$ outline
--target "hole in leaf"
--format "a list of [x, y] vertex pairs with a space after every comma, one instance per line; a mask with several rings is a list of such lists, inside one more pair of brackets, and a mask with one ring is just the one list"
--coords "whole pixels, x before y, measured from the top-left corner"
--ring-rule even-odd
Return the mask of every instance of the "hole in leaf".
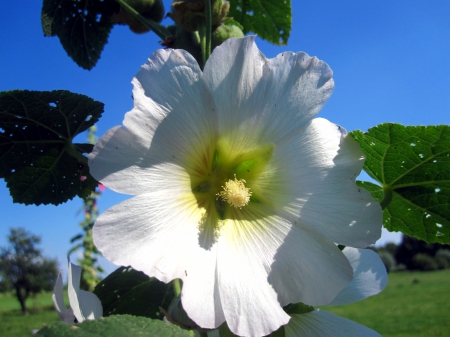
[[419, 157], [423, 159], [424, 157], [425, 156], [421, 153], [420, 152]]
[[0, 128], [0, 133], [5, 133], [5, 130], [2, 128]]
[[438, 160], [433, 160], [433, 163], [436, 163], [437, 161]]
[[444, 234], [442, 232], [438, 231], [436, 234], [436, 236], [443, 236]]
[[432, 215], [428, 214], [427, 213], [426, 218], [430, 218], [431, 216]]
[[412, 146], [416, 146], [416, 144], [414, 143], [409, 144]]
[[49, 105], [53, 107], [57, 107], [57, 104], [53, 102], [50, 102]]
[[435, 225], [440, 228], [442, 228], [442, 224], [438, 223]]
[[435, 191], [437, 193], [441, 191], [440, 188], [436, 188]]

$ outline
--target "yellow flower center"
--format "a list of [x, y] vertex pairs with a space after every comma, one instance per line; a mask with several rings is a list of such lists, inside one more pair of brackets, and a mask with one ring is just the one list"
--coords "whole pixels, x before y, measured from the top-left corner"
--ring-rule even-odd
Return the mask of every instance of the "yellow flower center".
[[249, 203], [252, 193], [249, 188], [245, 187], [246, 180], [242, 179], [238, 180], [234, 174], [234, 180], [229, 179], [225, 184], [225, 186], [222, 186], [223, 189], [224, 190], [216, 194], [218, 196], [217, 199], [220, 197], [230, 205], [240, 209], [241, 208]]

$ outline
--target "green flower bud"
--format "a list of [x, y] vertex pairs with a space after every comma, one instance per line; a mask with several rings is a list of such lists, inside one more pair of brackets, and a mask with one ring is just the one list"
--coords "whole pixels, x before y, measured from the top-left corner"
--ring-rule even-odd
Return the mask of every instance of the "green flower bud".
[[[168, 14], [178, 25], [189, 31], [193, 32], [198, 30], [198, 25], [205, 17], [205, 0], [182, 0], [172, 2], [172, 12]], [[212, 25], [213, 29], [221, 24], [225, 19], [230, 7], [229, 2], [222, 2], [222, 0], [210, 0], [212, 5]]]
[[195, 34], [185, 30], [178, 26], [173, 25], [167, 27], [172, 35], [162, 42], [162, 44], [164, 47], [176, 49], [182, 49], [188, 51], [197, 61], [200, 65], [202, 59], [201, 48], [199, 43], [198, 38]]
[[[164, 17], [165, 12], [164, 7], [162, 0], [124, 0], [127, 4], [137, 11], [140, 15], [147, 19], [160, 23]], [[136, 17], [129, 13], [125, 10], [121, 8], [119, 13], [112, 17], [112, 21], [115, 22], [128, 25], [131, 31], [139, 34], [144, 33], [150, 31], [150, 29], [139, 21]]]
[[238, 26], [234, 25], [220, 25], [212, 34], [211, 43], [212, 49], [221, 44], [226, 40], [233, 37], [238, 38], [242, 38], [244, 37], [244, 33], [242, 31]]

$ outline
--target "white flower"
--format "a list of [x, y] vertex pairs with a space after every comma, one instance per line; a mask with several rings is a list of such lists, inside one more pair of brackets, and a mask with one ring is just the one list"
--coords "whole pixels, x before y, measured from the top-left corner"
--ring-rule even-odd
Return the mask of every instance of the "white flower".
[[354, 180], [361, 170], [364, 158], [361, 150], [342, 128], [323, 119], [313, 119], [329, 97], [334, 87], [331, 71], [327, 64], [303, 53], [284, 53], [267, 60], [255, 45], [253, 36], [241, 39], [231, 39], [215, 49], [202, 72], [194, 58], [183, 50], [157, 50], [133, 79], [135, 108], [126, 114], [123, 124], [110, 130], [99, 140], [89, 158], [90, 173], [110, 189], [136, 196], [111, 208], [99, 216], [94, 228], [94, 242], [106, 258], [119, 265], [129, 265], [165, 282], [178, 278], [183, 279], [182, 304], [189, 317], [202, 327], [214, 329], [226, 320], [234, 333], [247, 336], [266, 335], [288, 322], [290, 318], [281, 307], [295, 301], [317, 305], [329, 303], [352, 278], [351, 265], [334, 243], [355, 247], [366, 247], [376, 241], [381, 233], [382, 209], [367, 191], [357, 188]]
[[62, 273], [60, 272], [54, 287], [52, 298], [54, 306], [61, 320], [70, 324], [77, 322], [81, 323], [85, 320], [93, 320], [102, 317], [103, 311], [100, 301], [96, 295], [90, 292], [86, 291], [80, 289], [80, 282], [82, 267], [73, 264], [69, 261], [68, 274], [68, 293], [70, 308], [67, 309], [64, 302], [63, 293]]
[[[329, 305], [342, 305], [352, 303], [366, 298], [379, 293], [384, 289], [387, 283], [387, 275], [385, 267], [377, 253], [370, 250], [350, 248], [346, 247], [343, 252], [349, 260], [354, 271], [354, 275], [353, 279], [338, 295]], [[358, 337], [362, 336], [367, 337], [381, 337], [378, 333], [362, 325], [334, 314], [316, 308], [315, 310], [304, 314], [294, 314], [289, 322], [285, 327], [285, 337]]]

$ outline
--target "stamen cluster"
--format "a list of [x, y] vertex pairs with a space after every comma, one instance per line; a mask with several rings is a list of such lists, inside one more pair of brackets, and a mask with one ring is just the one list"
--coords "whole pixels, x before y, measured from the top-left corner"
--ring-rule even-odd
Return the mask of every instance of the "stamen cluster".
[[225, 186], [221, 186], [224, 190], [216, 194], [220, 197], [230, 205], [240, 209], [244, 206], [247, 205], [250, 200], [252, 193], [249, 188], [245, 187], [246, 180], [242, 179], [238, 180], [235, 175], [233, 180], [229, 180], [225, 182]]

